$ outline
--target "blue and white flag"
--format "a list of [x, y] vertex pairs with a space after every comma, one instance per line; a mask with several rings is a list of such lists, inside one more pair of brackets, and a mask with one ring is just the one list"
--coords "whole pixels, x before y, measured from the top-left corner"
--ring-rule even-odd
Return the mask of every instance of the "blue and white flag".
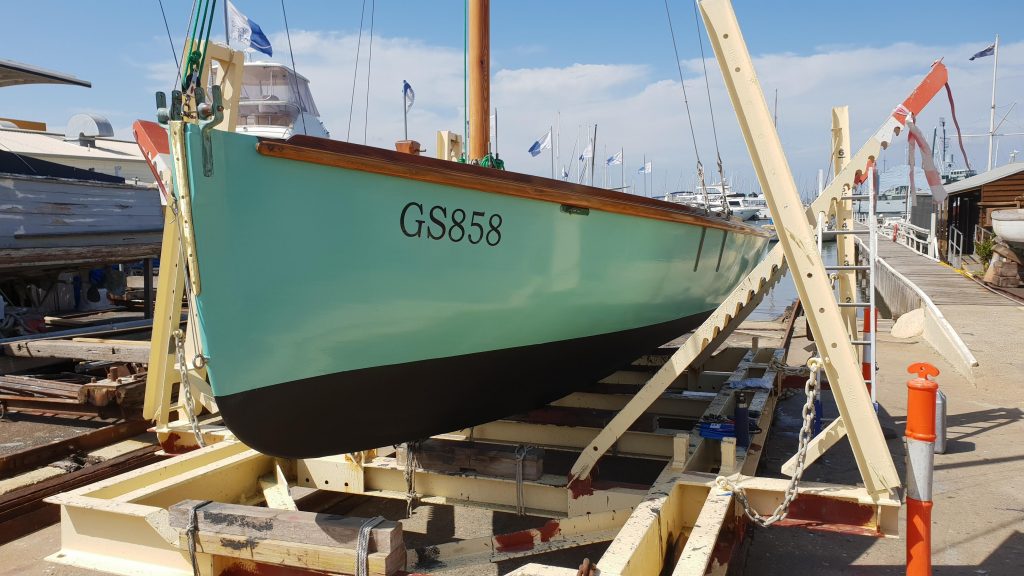
[[649, 174], [653, 172], [653, 162], [647, 162], [637, 170], [637, 174]]
[[413, 89], [407, 81], [403, 80], [403, 92], [405, 100], [405, 109], [407, 113], [410, 110], [414, 103], [415, 98], [415, 94]]
[[976, 59], [976, 58], [980, 58], [993, 55], [995, 50], [995, 44], [993, 44], [983, 50], [976, 53], [968, 60], [972, 61]]
[[621, 150], [615, 154], [607, 158], [606, 162], [606, 166], [620, 165], [623, 161], [623, 151]]
[[529, 149], [528, 152], [534, 157], [538, 156], [542, 150], [549, 149], [551, 148], [551, 130], [549, 130], [544, 136], [533, 143]]
[[581, 153], [579, 157], [579, 161], [582, 162], [587, 159], [592, 158], [593, 156], [592, 144], [588, 144], [585, 150]]
[[229, 0], [227, 4], [229, 15], [229, 40], [233, 40], [247, 49], [259, 51], [269, 56], [273, 55], [271, 43], [258, 25], [238, 10]]
[[562, 167], [561, 170], [561, 178], [564, 180], [568, 179], [570, 174], [569, 171], [568, 167]]

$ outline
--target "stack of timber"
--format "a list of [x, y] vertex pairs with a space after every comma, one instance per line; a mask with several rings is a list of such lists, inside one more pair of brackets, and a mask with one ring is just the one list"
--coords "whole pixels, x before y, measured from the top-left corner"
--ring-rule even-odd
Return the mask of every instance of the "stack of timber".
[[98, 380], [94, 377], [72, 373], [44, 374], [23, 376], [0, 375], [0, 405], [6, 410], [35, 413], [84, 415], [92, 415], [104, 417], [130, 417], [139, 414], [144, 396], [146, 373], [130, 373], [125, 366], [116, 366], [110, 370], [108, 378]]
[[[369, 519], [328, 514], [189, 500], [185, 500], [168, 508], [170, 526], [179, 532], [181, 550], [188, 550], [188, 530], [191, 514], [194, 509], [198, 528], [195, 534], [197, 552], [225, 558], [249, 561], [257, 565], [253, 573], [263, 573], [259, 565], [289, 566], [333, 573], [357, 574], [357, 542], [361, 528]], [[382, 520], [369, 531], [366, 560], [367, 574], [389, 576], [405, 569], [406, 553], [401, 522]]]

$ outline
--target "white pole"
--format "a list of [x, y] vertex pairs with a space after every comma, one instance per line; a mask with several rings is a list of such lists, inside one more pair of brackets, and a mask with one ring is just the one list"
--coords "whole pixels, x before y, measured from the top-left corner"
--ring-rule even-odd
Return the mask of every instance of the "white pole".
[[868, 312], [872, 329], [868, 337], [869, 342], [868, 346], [869, 354], [867, 354], [870, 370], [871, 401], [877, 412], [878, 407], [877, 398], [876, 355], [876, 340], [875, 336], [877, 332], [876, 319], [875, 283], [876, 263], [878, 252], [878, 240], [877, 217], [875, 210], [875, 205], [877, 192], [874, 181], [875, 177], [875, 168], [870, 168], [868, 172], [869, 202], [869, 234], [868, 283], [869, 301]]
[[993, 169], [993, 147], [995, 131], [995, 125], [994, 121], [995, 117], [996, 101], [996, 85], [997, 73], [998, 55], [999, 37], [998, 34], [996, 36], [993, 55], [994, 55], [993, 67], [992, 90], [990, 117], [989, 145], [988, 150], [988, 170]]
[[[554, 179], [555, 177], [554, 168], [555, 164], [554, 155], [554, 151], [555, 147], [550, 145], [549, 141], [549, 151], [551, 159], [551, 178]], [[552, 131], [552, 128], [549, 126], [549, 139]]]
[[556, 147], [555, 145], [556, 153], [556, 163], [559, 167], [559, 179], [561, 179], [561, 169], [562, 167], [560, 159], [560, 110], [556, 114]]

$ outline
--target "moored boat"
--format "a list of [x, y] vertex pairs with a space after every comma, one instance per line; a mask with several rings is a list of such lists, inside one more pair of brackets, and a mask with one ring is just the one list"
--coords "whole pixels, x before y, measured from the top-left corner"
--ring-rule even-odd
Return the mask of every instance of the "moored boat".
[[199, 127], [185, 126], [200, 290], [196, 297], [209, 378], [226, 424], [242, 441], [268, 454], [299, 457], [354, 451], [450, 431], [528, 410], [597, 380], [641, 354], [693, 328], [706, 317], [760, 258], [768, 239], [760, 231], [732, 220], [705, 216], [687, 207], [590, 187], [310, 137], [273, 141], [219, 131], [212, 132], [214, 173], [203, 176]]
[[768, 235], [758, 228], [683, 205], [566, 182], [303, 135], [269, 140], [227, 130], [206, 130], [194, 122], [170, 118], [171, 153], [180, 168], [174, 184], [186, 246], [195, 246], [188, 261], [204, 364], [221, 416], [237, 438], [264, 453], [285, 457], [311, 457], [369, 449], [464, 428], [538, 407], [594, 382], [637, 357], [695, 327], [708, 316], [763, 255]]

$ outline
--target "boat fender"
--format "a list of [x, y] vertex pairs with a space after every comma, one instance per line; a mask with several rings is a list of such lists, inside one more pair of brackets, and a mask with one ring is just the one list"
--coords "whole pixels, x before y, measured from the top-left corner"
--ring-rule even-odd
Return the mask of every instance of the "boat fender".
[[893, 228], [892, 241], [895, 242], [897, 241], [899, 225], [898, 224], [894, 224]]

